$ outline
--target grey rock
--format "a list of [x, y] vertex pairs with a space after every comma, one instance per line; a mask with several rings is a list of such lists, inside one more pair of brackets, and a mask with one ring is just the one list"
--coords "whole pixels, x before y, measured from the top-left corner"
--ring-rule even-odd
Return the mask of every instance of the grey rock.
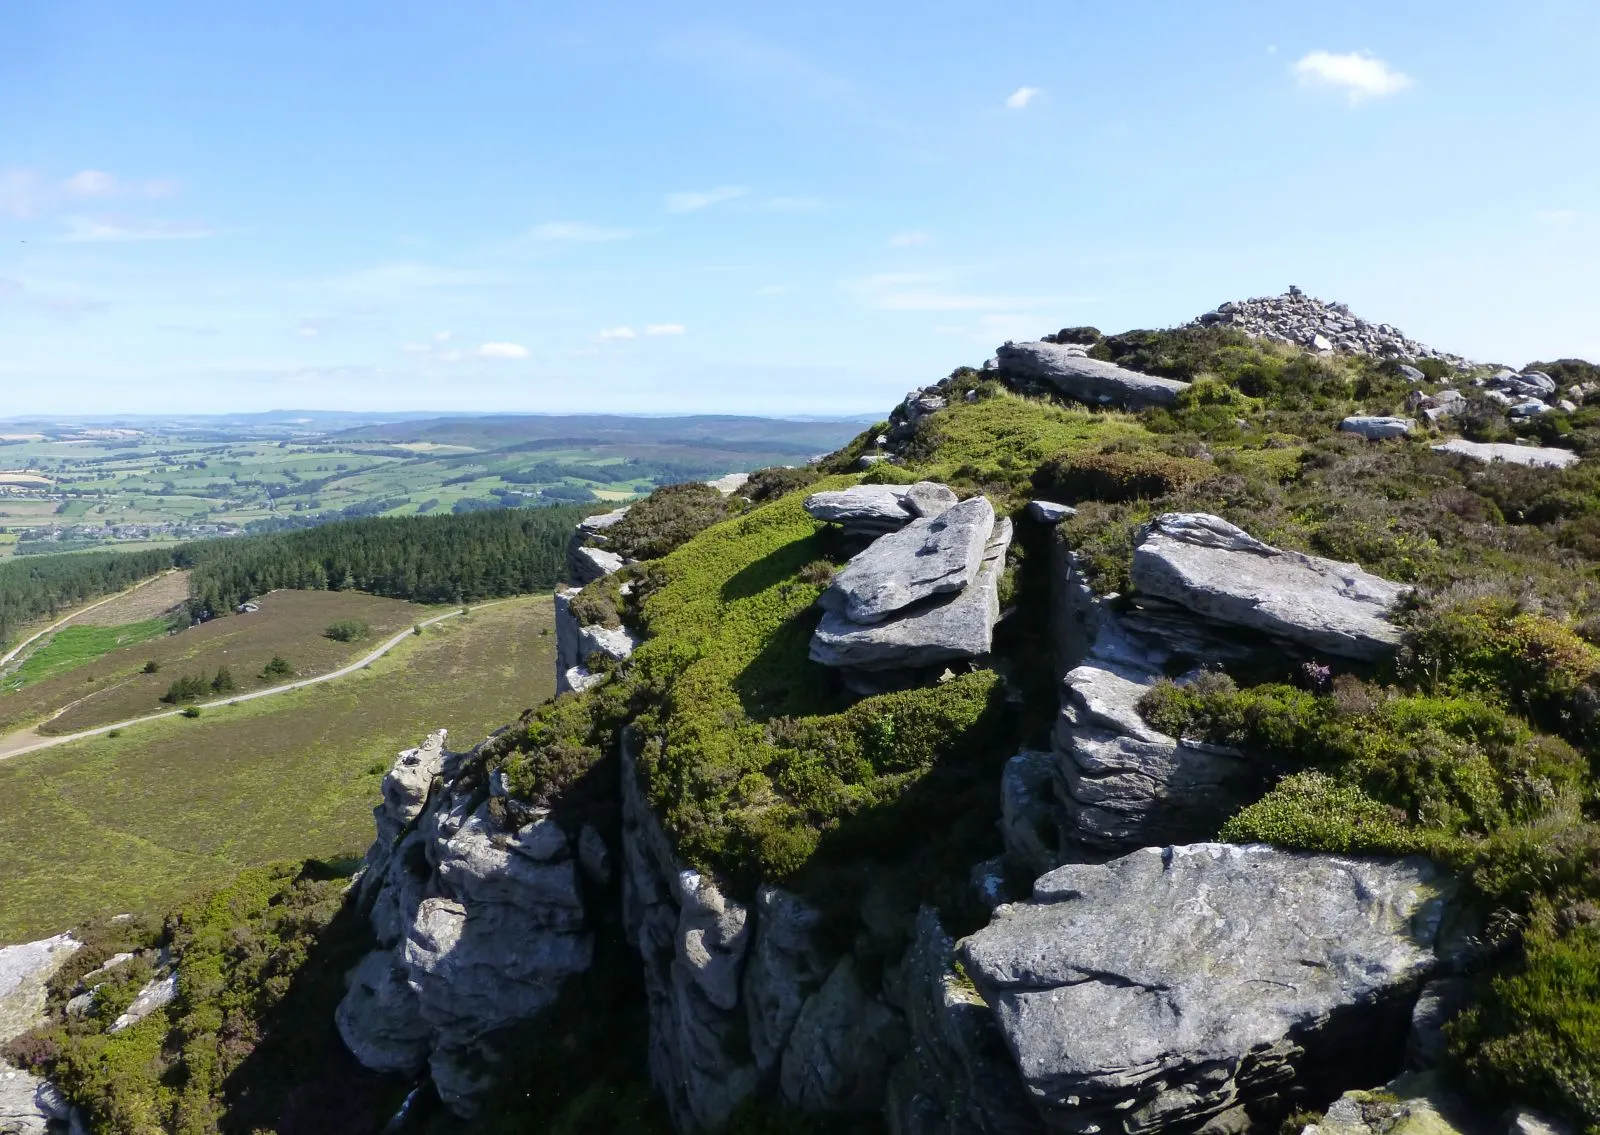
[[1036, 881], [1033, 902], [1001, 908], [989, 926], [962, 942], [962, 954], [980, 995], [992, 1007], [1021, 1076], [1050, 1130], [1134, 1133], [1193, 1126], [1267, 1094], [1308, 1067], [1324, 1077], [1347, 1065], [1356, 1076], [1405, 1029], [1410, 994], [1445, 962], [1436, 951], [1455, 890], [1452, 880], [1423, 860], [1377, 861], [1284, 852], [1262, 846], [1196, 845], [1144, 849], [1108, 863], [1066, 865]]
[[905, 502], [907, 486], [875, 485], [857, 485], [843, 490], [828, 490], [809, 495], [804, 502], [805, 510], [816, 520], [840, 523], [850, 530], [879, 534], [898, 530], [914, 518]]
[[924, 667], [987, 655], [992, 645], [993, 628], [999, 617], [998, 587], [1011, 537], [1011, 522], [1003, 517], [996, 521], [975, 578], [964, 591], [869, 625], [855, 624], [838, 611], [826, 611], [810, 645], [810, 659], [824, 665], [872, 671]]
[[1436, 1073], [1403, 1075], [1377, 1090], [1356, 1090], [1347, 1092], [1333, 1102], [1321, 1120], [1302, 1129], [1301, 1135], [1499, 1135], [1490, 1130], [1476, 1110], [1444, 1087]]
[[563, 690], [575, 693], [581, 693], [602, 683], [606, 679], [604, 674], [590, 671], [586, 666], [574, 666], [562, 672], [561, 683]]
[[612, 856], [604, 838], [592, 824], [585, 824], [580, 831], [577, 854], [580, 867], [587, 879], [597, 886], [603, 887], [610, 882], [612, 875]]
[[614, 510], [589, 516], [580, 521], [577, 526], [583, 532], [593, 534], [602, 532], [618, 523], [625, 518], [628, 513], [630, 506], [624, 506]]
[[1381, 440], [1404, 436], [1414, 428], [1416, 423], [1413, 419], [1385, 416], [1348, 416], [1341, 421], [1339, 427], [1341, 431], [1359, 434], [1369, 440]]
[[1457, 439], [1431, 447], [1437, 452], [1449, 453], [1485, 463], [1500, 461], [1532, 467], [1564, 468], [1578, 462], [1580, 458], [1575, 452], [1554, 448], [1523, 446], [1501, 443], [1481, 443]]
[[81, 948], [81, 943], [68, 932], [44, 939], [0, 948], [0, 1043], [43, 1023], [47, 999], [46, 984], [65, 961]]
[[1028, 515], [1031, 519], [1048, 524], [1055, 524], [1076, 515], [1076, 508], [1071, 506], [1043, 500], [1035, 500], [1030, 502], [1027, 508]]
[[430, 1027], [422, 1018], [417, 994], [408, 982], [408, 971], [397, 963], [393, 950], [379, 950], [369, 953], [347, 977], [347, 992], [335, 1011], [335, 1023], [345, 1045], [363, 1066], [376, 1071], [412, 1076], [426, 1064], [430, 1048]]
[[837, 573], [819, 601], [824, 610], [838, 612], [857, 624], [877, 623], [896, 612], [928, 598], [964, 590], [974, 578], [994, 524], [994, 511], [987, 499], [979, 495], [949, 508], [937, 517], [916, 519], [898, 531], [878, 538]]
[[1400, 364], [1397, 368], [1400, 375], [1410, 382], [1415, 383], [1420, 383], [1426, 381], [1426, 375], [1420, 370], [1408, 364]]
[[766, 885], [757, 892], [755, 936], [743, 977], [743, 999], [748, 1015], [751, 1052], [763, 1075], [777, 1066], [804, 1005], [828, 976], [832, 963], [818, 948], [817, 936], [823, 920], [820, 912], [791, 893]]
[[749, 479], [749, 474], [745, 472], [728, 473], [721, 477], [707, 481], [706, 484], [716, 489], [725, 496], [731, 495], [746, 484]]
[[115, 1033], [132, 1026], [174, 1000], [177, 994], [178, 975], [177, 971], [152, 979], [142, 988], [125, 1011], [119, 1015], [108, 1029], [107, 1033]]
[[0, 1061], [0, 1132], [4, 1135], [65, 1135], [85, 1131], [70, 1105], [54, 1085]]
[[956, 505], [958, 499], [954, 491], [946, 485], [936, 482], [917, 482], [907, 487], [903, 499], [903, 507], [919, 518], [935, 518], [948, 511]]
[[591, 654], [599, 653], [618, 661], [624, 660], [631, 656], [639, 641], [637, 636], [624, 626], [612, 628], [603, 626], [593, 625], [580, 627], [577, 637], [580, 659], [587, 659]]
[[1131, 574], [1137, 591], [1179, 604], [1202, 618], [1247, 627], [1315, 651], [1362, 659], [1376, 659], [1389, 654], [1398, 644], [1402, 633], [1388, 618], [1389, 611], [1407, 589], [1352, 565], [1270, 547], [1220, 518], [1207, 514], [1167, 513], [1145, 526], [1136, 539]]
[[1551, 412], [1553, 408], [1541, 401], [1531, 399], [1526, 401], [1518, 402], [1509, 408], [1508, 413], [1513, 417], [1532, 417]]
[[839, 961], [819, 991], [806, 1001], [782, 1058], [780, 1084], [784, 1100], [808, 1112], [871, 1112], [882, 1107], [888, 1070], [908, 1045], [902, 1017], [865, 990], [853, 959], [847, 955]]
[[1406, 1049], [1407, 1066], [1415, 1070], [1427, 1070], [1440, 1066], [1448, 1052], [1443, 1028], [1472, 1002], [1472, 985], [1468, 979], [1460, 977], [1444, 977], [1428, 982], [1413, 1009]]
[[1576, 1129], [1554, 1118], [1529, 1108], [1512, 1108], [1504, 1117], [1504, 1135], [1577, 1135]]
[[1018, 378], [1047, 381], [1068, 397], [1092, 405], [1110, 405], [1133, 409], [1154, 405], [1172, 405], [1189, 384], [1181, 381], [1146, 375], [1102, 361], [1091, 359], [1060, 345], [1042, 342], [1006, 343], [995, 352], [1001, 373]]
[[1053, 753], [1025, 750], [1006, 761], [1001, 780], [1001, 833], [1008, 860], [1033, 877], [1059, 866], [1061, 842], [1054, 797], [1056, 759]]
[[1320, 334], [1312, 334], [1307, 342], [1307, 346], [1316, 351], [1321, 352], [1332, 352], [1334, 343]]
[[1554, 393], [1557, 389], [1557, 383], [1547, 373], [1536, 371], [1526, 371], [1516, 377], [1523, 385], [1531, 388], [1538, 393], [1546, 395]]
[[571, 549], [569, 560], [574, 577], [579, 584], [583, 585], [621, 570], [627, 562], [621, 555], [598, 548], [585, 546], [579, 546]]
[[695, 984], [716, 1007], [729, 1011], [738, 1005], [740, 964], [749, 945], [751, 928], [748, 908], [724, 894], [711, 879], [694, 870], [682, 870], [676, 878], [679, 915], [677, 934], [677, 958]]
[[1567, 413], [1575, 413], [1579, 408], [1578, 404], [1568, 399], [1560, 399], [1555, 404], [1556, 408]]
[[1441, 389], [1432, 395], [1434, 402], [1441, 406], [1458, 405], [1465, 402], [1465, 396], [1455, 389]]
[[373, 811], [380, 842], [392, 842], [403, 829], [420, 815], [434, 779], [441, 771], [446, 730], [437, 730], [428, 736], [421, 746], [400, 753], [384, 778], [381, 787], [383, 803]]

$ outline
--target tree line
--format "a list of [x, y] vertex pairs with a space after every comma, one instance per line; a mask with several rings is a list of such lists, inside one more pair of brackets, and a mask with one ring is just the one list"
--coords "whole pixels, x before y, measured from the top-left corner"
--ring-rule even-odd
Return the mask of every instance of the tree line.
[[154, 549], [136, 552], [107, 552], [41, 556], [0, 560], [0, 645], [9, 643], [17, 631], [28, 624], [50, 618], [81, 603], [125, 589], [173, 565], [173, 551]]

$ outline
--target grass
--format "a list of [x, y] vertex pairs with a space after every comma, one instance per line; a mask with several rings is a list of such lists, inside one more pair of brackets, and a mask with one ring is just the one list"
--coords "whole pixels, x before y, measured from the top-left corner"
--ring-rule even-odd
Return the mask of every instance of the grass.
[[19, 666], [0, 683], [0, 691], [10, 692], [52, 679], [95, 661], [120, 648], [132, 647], [166, 633], [170, 626], [166, 619], [156, 618], [119, 626], [68, 626], [54, 633], [27, 654]]
[[553, 621], [549, 598], [533, 597], [477, 607], [470, 617], [446, 621], [412, 637], [367, 669], [321, 686], [208, 711], [198, 720], [171, 719], [129, 728], [116, 738], [100, 737], [0, 762], [0, 942], [34, 940], [97, 914], [164, 908], [199, 887], [228, 878], [243, 867], [277, 860], [359, 853], [372, 839], [371, 809], [380, 775], [399, 750], [414, 746], [432, 729], [447, 727], [453, 744], [466, 747], [552, 693], [554, 636], [539, 633]]
[[[310, 677], [337, 669], [371, 650], [371, 643], [342, 643], [323, 637], [328, 624], [346, 619], [368, 623], [374, 634], [385, 638], [437, 613], [440, 609], [352, 592], [279, 591], [260, 598], [260, 612], [219, 619], [166, 636], [110, 649], [77, 665], [71, 672], [44, 677], [0, 696], [0, 728], [15, 728], [44, 721], [41, 733], [59, 735], [130, 719], [167, 708], [159, 700], [174, 680], [186, 676], [213, 676], [221, 666], [231, 670], [242, 693], [282, 682], [260, 676], [274, 655], [289, 660], [300, 677]], [[105, 633], [94, 628], [66, 628], [76, 634]], [[154, 660], [158, 669], [146, 674], [145, 666]]]

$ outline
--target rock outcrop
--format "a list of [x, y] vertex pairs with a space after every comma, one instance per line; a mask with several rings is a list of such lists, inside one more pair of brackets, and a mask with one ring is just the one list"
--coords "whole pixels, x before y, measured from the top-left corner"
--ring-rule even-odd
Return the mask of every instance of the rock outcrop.
[[995, 351], [1000, 374], [1011, 379], [1048, 383], [1067, 397], [1094, 406], [1112, 406], [1128, 409], [1172, 405], [1180, 393], [1188, 388], [1188, 382], [1147, 375], [1086, 356], [1081, 348], [1039, 341], [1005, 344]]
[[1562, 449], [1499, 443], [1480, 443], [1457, 439], [1431, 447], [1436, 451], [1464, 457], [1483, 463], [1503, 462], [1531, 467], [1564, 468], [1577, 463], [1580, 459], [1577, 453]]
[[1414, 419], [1389, 416], [1369, 416], [1358, 415], [1346, 417], [1340, 422], [1339, 429], [1344, 432], [1354, 433], [1371, 440], [1384, 440], [1404, 436], [1417, 426]]
[[966, 590], [976, 574], [995, 523], [994, 510], [986, 498], [977, 496], [930, 517], [914, 520], [898, 531], [880, 537], [836, 574], [819, 601], [824, 610], [834, 611], [859, 624], [878, 623], [890, 615], [927, 598]]
[[476, 753], [446, 753], [441, 730], [420, 748], [402, 753], [384, 781], [384, 803], [374, 810], [379, 835], [368, 854], [361, 892], [380, 946], [356, 967], [335, 1019], [346, 1045], [368, 1068], [411, 1074], [428, 1065], [441, 1097], [456, 1113], [469, 1116], [492, 1081], [488, 1071], [499, 1057], [492, 1040], [495, 1030], [535, 1017], [555, 1001], [565, 980], [588, 969], [593, 946], [578, 858], [581, 833], [566, 833], [546, 812], [499, 798], [503, 808], [492, 808]]
[[961, 942], [961, 955], [979, 993], [992, 1008], [1021, 1077], [1051, 1131], [1132, 1133], [1192, 1127], [1235, 1108], [1288, 1111], [1287, 1088], [1314, 1094], [1318, 1085], [1358, 1082], [1397, 1064], [1417, 990], [1430, 975], [1460, 959], [1461, 945], [1444, 930], [1454, 891], [1453, 882], [1423, 860], [1372, 861], [1284, 852], [1262, 846], [1196, 845], [1144, 849], [1108, 863], [1067, 865], [1036, 880], [1032, 901], [1000, 908], [990, 925]]
[[[0, 1043], [11, 1039], [43, 1022], [47, 999], [46, 982], [82, 945], [70, 934], [60, 934], [47, 939], [0, 948]], [[79, 1135], [86, 1130], [81, 1119], [53, 1084], [0, 1061], [0, 1135]]]
[[1407, 589], [1369, 573], [1356, 566], [1270, 547], [1221, 518], [1205, 514], [1167, 513], [1145, 526], [1136, 539], [1131, 572], [1135, 588], [1141, 593], [1173, 601], [1202, 618], [1239, 625], [1317, 651], [1357, 659], [1378, 659], [1393, 651], [1402, 634], [1389, 618], [1389, 611]]
[[847, 536], [871, 539], [899, 530], [914, 520], [935, 518], [958, 502], [955, 494], [946, 486], [933, 482], [920, 482], [912, 485], [887, 485], [863, 484], [840, 490], [821, 491], [808, 496], [804, 503], [805, 510], [815, 519], [840, 524]]
[[874, 623], [858, 624], [837, 610], [826, 610], [809, 647], [811, 659], [827, 666], [863, 672], [915, 671], [987, 655], [991, 648], [994, 627], [999, 617], [999, 584], [1012, 534], [1011, 521], [1002, 517], [995, 521], [973, 580], [959, 593], [940, 596], [901, 610]]
[[[1430, 347], [1407, 337], [1397, 328], [1385, 323], [1375, 324], [1354, 315], [1346, 304], [1323, 302], [1292, 287], [1287, 294], [1228, 302], [1190, 322], [1189, 326], [1219, 326], [1235, 328], [1255, 337], [1290, 343], [1312, 351], [1371, 355], [1391, 359], [1436, 359], [1462, 368], [1469, 365], [1465, 359]], [[1423, 378], [1422, 372], [1413, 367], [1415, 382]]]

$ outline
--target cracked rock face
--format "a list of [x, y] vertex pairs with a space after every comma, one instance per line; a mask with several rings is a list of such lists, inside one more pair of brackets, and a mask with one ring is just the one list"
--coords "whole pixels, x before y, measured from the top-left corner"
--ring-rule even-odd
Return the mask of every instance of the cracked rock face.
[[996, 350], [999, 373], [1010, 377], [1047, 382], [1071, 399], [1095, 406], [1113, 406], [1131, 409], [1175, 404], [1178, 395], [1190, 387], [1188, 382], [1142, 374], [1110, 363], [1085, 357], [1082, 349], [1042, 342], [1006, 343]]
[[898, 531], [876, 540], [837, 573], [818, 603], [826, 610], [841, 612], [854, 623], [867, 624], [880, 622], [891, 614], [929, 597], [963, 591], [976, 574], [995, 520], [994, 511], [987, 499], [979, 495], [936, 514], [914, 520]]
[[1366, 660], [1383, 658], [1399, 644], [1401, 632], [1387, 614], [1407, 589], [1352, 565], [1268, 546], [1223, 519], [1207, 514], [1164, 513], [1142, 529], [1135, 543], [1131, 574], [1136, 591], [1174, 602], [1202, 618], [1254, 629], [1313, 651]]
[[1266, 1102], [1285, 1085], [1335, 1077], [1359, 1083], [1369, 1064], [1398, 1063], [1416, 990], [1442, 963], [1437, 951], [1454, 884], [1424, 860], [1377, 861], [1284, 852], [1257, 845], [1198, 844], [1141, 850], [1108, 863], [1066, 865], [1036, 880], [1033, 901], [1000, 908], [990, 925], [962, 942], [966, 968], [995, 1014], [1022, 1078], [1051, 1131], [1140, 1133], [1196, 1125], [1227, 1110]]

